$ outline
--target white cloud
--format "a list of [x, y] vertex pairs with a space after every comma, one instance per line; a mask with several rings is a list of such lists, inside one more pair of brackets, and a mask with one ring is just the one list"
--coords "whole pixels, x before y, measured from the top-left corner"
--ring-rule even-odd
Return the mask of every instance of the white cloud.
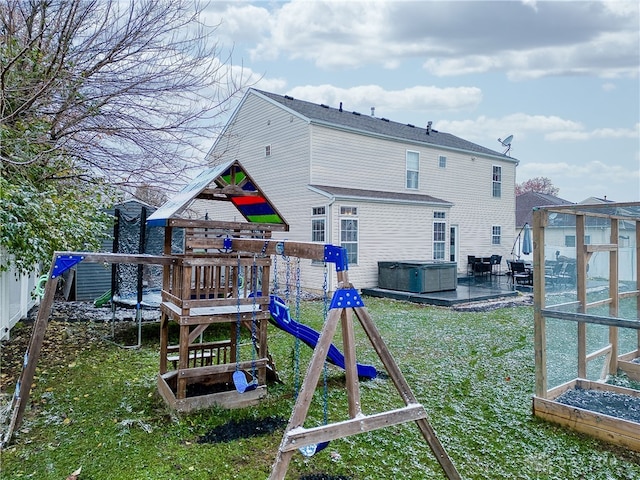
[[478, 117], [474, 120], [452, 121], [437, 121], [434, 126], [438, 129], [471, 140], [485, 139], [489, 136], [505, 136], [512, 133], [517, 138], [525, 138], [530, 135], [548, 132], [584, 132], [584, 127], [580, 123], [555, 116], [533, 115], [522, 113], [516, 113], [499, 118], [492, 118], [484, 116]]
[[[538, 162], [522, 163], [518, 166], [517, 179], [518, 184], [529, 178], [542, 176], [550, 178], [556, 187], [560, 189], [559, 197], [574, 201], [580, 201], [590, 196], [606, 197], [615, 201], [636, 201], [640, 198], [640, 170], [609, 162], [599, 161], [591, 161], [586, 163], [576, 162], [562, 162], [544, 163]], [[634, 182], [639, 188], [635, 193], [627, 191], [623, 194], [618, 188], [629, 185], [630, 181]], [[620, 195], [627, 195], [622, 199]]]
[[636, 124], [635, 129], [613, 128], [604, 128], [596, 129], [591, 131], [565, 130], [551, 132], [545, 135], [545, 140], [553, 141], [570, 140], [612, 139], [635, 139], [640, 137], [640, 124]]
[[251, 41], [255, 45], [248, 51], [252, 60], [300, 59], [313, 62], [317, 67], [327, 69], [356, 68], [373, 63], [385, 69], [394, 69], [412, 59], [421, 61], [428, 72], [438, 76], [450, 76], [503, 70], [512, 80], [533, 79], [553, 75], [592, 75], [604, 78], [637, 77], [640, 34], [637, 27], [640, 16], [637, 2], [539, 2], [528, 0], [521, 2], [462, 2], [318, 1], [294, 0], [284, 3], [257, 4], [231, 3], [223, 12], [215, 12], [222, 17], [221, 33], [237, 42]]

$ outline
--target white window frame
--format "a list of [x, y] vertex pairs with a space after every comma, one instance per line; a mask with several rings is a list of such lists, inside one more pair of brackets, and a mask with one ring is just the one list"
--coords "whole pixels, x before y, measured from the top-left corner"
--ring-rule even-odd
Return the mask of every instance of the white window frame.
[[[311, 241], [317, 243], [326, 243], [326, 207], [322, 206], [312, 208], [311, 229]], [[316, 234], [320, 233], [323, 239], [318, 239]], [[316, 225], [321, 226], [321, 228], [316, 228]]]
[[[420, 158], [420, 152], [416, 151], [408, 150], [406, 152], [406, 161], [405, 188], [413, 190], [419, 190]], [[410, 165], [410, 163], [416, 162], [417, 160], [417, 165]]]
[[272, 148], [271, 144], [267, 144], [266, 146], [265, 144], [265, 157], [270, 157], [272, 153]]
[[501, 225], [492, 225], [492, 242], [491, 240], [492, 245], [501, 245], [502, 236], [501, 235]]
[[498, 165], [492, 165], [492, 197], [497, 198], [501, 198], [502, 174], [502, 166]]
[[[345, 206], [340, 206], [340, 246], [347, 248], [348, 260], [348, 265], [357, 265], [359, 257], [359, 222], [357, 216], [357, 207]], [[355, 231], [355, 239], [349, 238], [345, 239], [345, 234], [349, 233], [344, 226], [348, 224], [356, 227], [349, 231]]]
[[447, 161], [447, 157], [443, 155], [440, 155], [438, 161], [439, 168], [446, 168]]
[[447, 229], [447, 224], [445, 220], [446, 216], [446, 213], [441, 211], [434, 211], [433, 232], [433, 243], [432, 254], [433, 260], [445, 260], [446, 253]]

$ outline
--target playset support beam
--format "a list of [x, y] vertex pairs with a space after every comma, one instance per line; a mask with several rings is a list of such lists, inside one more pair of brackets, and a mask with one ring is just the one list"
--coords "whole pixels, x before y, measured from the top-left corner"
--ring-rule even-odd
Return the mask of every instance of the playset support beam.
[[38, 360], [53, 304], [58, 283], [60, 276], [66, 271], [82, 261], [86, 262], [111, 264], [122, 263], [164, 265], [169, 265], [175, 262], [175, 258], [168, 256], [140, 255], [109, 253], [76, 252], [55, 252], [48, 274], [48, 279], [45, 285], [44, 294], [41, 300], [28, 347], [24, 359], [23, 368], [17, 383], [15, 392], [11, 405], [11, 417], [9, 425], [4, 437], [0, 442], [0, 450], [11, 441], [14, 431], [20, 426], [25, 408], [28, 402]]

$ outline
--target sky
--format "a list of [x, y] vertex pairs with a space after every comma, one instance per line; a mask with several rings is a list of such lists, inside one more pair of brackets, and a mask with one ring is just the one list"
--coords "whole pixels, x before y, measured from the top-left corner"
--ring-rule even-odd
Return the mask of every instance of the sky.
[[369, 115], [375, 106], [375, 116], [425, 127], [429, 120], [438, 131], [447, 132], [499, 152], [507, 150], [498, 140], [513, 135], [509, 155], [518, 160], [517, 184], [535, 177], [548, 177], [559, 190], [558, 196], [575, 203], [594, 196], [620, 202], [640, 201], [640, 9], [638, 1], [587, 2], [583, 1], [357, 1], [294, 0], [290, 1], [213, 2], [207, 7], [205, 21], [215, 27], [220, 48], [232, 52], [233, 64], [255, 88], [337, 107], [341, 101], [346, 109]]

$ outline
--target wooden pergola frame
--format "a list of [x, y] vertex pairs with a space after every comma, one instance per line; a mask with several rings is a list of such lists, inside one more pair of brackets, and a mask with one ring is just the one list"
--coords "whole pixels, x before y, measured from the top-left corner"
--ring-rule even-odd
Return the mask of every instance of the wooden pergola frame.
[[[640, 427], [635, 423], [573, 407], [568, 407], [554, 400], [568, 389], [579, 388], [610, 391], [640, 398], [639, 391], [587, 380], [587, 363], [597, 358], [605, 357], [604, 365], [608, 374], [616, 374], [620, 368], [631, 378], [640, 381], [640, 365], [630, 361], [640, 356], [640, 284], [637, 277], [640, 270], [640, 202], [628, 203], [609, 203], [593, 205], [571, 205], [540, 207], [533, 211], [534, 305], [535, 392], [533, 400], [533, 410], [535, 415], [607, 441], [640, 451]], [[549, 224], [549, 216], [554, 213], [575, 216], [576, 259], [576, 301], [570, 305], [575, 311], [567, 311], [568, 305], [546, 305], [545, 264], [545, 232]], [[576, 379], [554, 388], [548, 388], [546, 318], [577, 322], [577, 366]], [[621, 220], [635, 224], [635, 290], [619, 293], [619, 227]], [[595, 252], [609, 252], [608, 298], [592, 302], [587, 301], [587, 274], [589, 261]], [[586, 224], [589, 217], [610, 221], [610, 238], [608, 243], [594, 244], [585, 243]], [[609, 326], [608, 345], [593, 352], [587, 352], [587, 328], [588, 324]], [[618, 353], [618, 328], [629, 328], [637, 330], [637, 344], [635, 351]], [[636, 319], [619, 317], [620, 300], [625, 298], [636, 298]], [[608, 305], [608, 316], [589, 313], [589, 309]]]

